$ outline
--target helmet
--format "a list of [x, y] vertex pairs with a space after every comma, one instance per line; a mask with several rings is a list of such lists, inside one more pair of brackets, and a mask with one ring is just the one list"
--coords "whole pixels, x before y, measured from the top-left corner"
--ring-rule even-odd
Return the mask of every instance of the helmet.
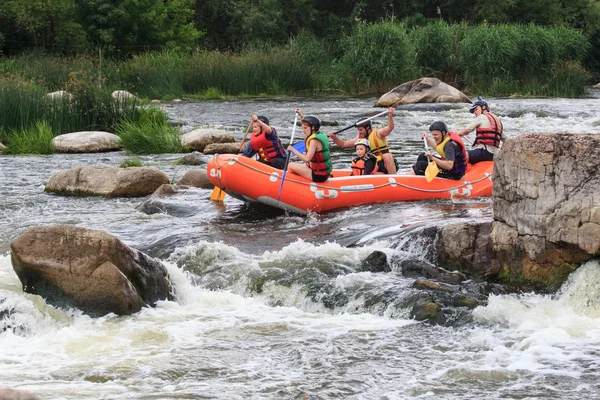
[[437, 130], [442, 131], [446, 133], [448, 132], [448, 127], [446, 123], [442, 121], [436, 121], [430, 125], [429, 130], [430, 131]]
[[261, 115], [257, 116], [257, 119], [266, 124], [267, 125], [269, 125], [269, 119], [267, 117], [263, 116], [259, 116]]
[[360, 120], [355, 124], [358, 128], [358, 126], [367, 127], [372, 127], [372, 121], [370, 120], [366, 120], [365, 122], [364, 118]]
[[302, 118], [301, 122], [305, 122], [309, 124], [310, 126], [314, 127], [317, 131], [319, 130], [321, 126], [321, 122], [319, 118], [312, 116], [306, 116]]
[[370, 149], [370, 142], [366, 139], [362, 138], [364, 139], [359, 139], [354, 143], [354, 147], [356, 147], [358, 145], [362, 145], [366, 146], [367, 149]]
[[473, 103], [469, 111], [472, 113], [474, 113], [474, 112], [477, 107], [477, 106], [481, 106], [483, 111], [483, 109], [484, 109], [489, 111], [489, 107], [487, 102], [479, 97], [477, 98], [479, 99], [474, 102]]

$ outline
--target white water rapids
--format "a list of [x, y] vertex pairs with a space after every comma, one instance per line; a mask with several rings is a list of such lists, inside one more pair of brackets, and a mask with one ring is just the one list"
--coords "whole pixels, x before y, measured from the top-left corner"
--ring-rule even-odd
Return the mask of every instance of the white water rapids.
[[[387, 273], [357, 272], [359, 262], [376, 249], [399, 259], [426, 257], [427, 243], [407, 242], [404, 233], [419, 227], [461, 220], [491, 219], [491, 200], [421, 202], [367, 207], [305, 217], [255, 210], [227, 196], [225, 211], [208, 202], [210, 190], [196, 189], [168, 201], [169, 212], [148, 215], [136, 209], [142, 199], [73, 198], [44, 194], [43, 187], [53, 173], [77, 165], [118, 166], [128, 155], [121, 153], [89, 155], [56, 155], [45, 157], [0, 157], [0, 387], [24, 388], [44, 399], [403, 399], [571, 399], [600, 398], [600, 265], [594, 260], [577, 269], [558, 293], [551, 296], [528, 294], [491, 296], [486, 304], [473, 310], [473, 322], [452, 328], [411, 321], [402, 300], [413, 294], [412, 281], [395, 270]], [[177, 301], [165, 301], [131, 316], [91, 318], [75, 310], [56, 309], [36, 295], [24, 294], [10, 261], [10, 242], [30, 227], [63, 223], [104, 230], [130, 245], [162, 260], [176, 289]], [[168, 106], [171, 117], [189, 125], [226, 126], [241, 137], [250, 113], [266, 114], [285, 139], [290, 134], [294, 106], [344, 125], [372, 112], [370, 100], [278, 102], [266, 101], [195, 103]], [[600, 109], [597, 98], [525, 100], [488, 99], [503, 120], [509, 137], [529, 132], [600, 133]], [[400, 108], [396, 115], [396, 131], [391, 144], [403, 167], [411, 165], [420, 149], [419, 133], [437, 118], [448, 121], [453, 129], [464, 125], [472, 118], [466, 105], [417, 105]], [[143, 163], [162, 169], [172, 179], [195, 167], [171, 165], [180, 155], [142, 156]], [[348, 165], [350, 152], [334, 152], [337, 166]]]

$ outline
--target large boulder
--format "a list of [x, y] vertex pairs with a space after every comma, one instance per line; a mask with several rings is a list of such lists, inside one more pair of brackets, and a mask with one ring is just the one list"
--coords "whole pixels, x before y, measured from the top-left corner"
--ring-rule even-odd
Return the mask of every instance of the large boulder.
[[61, 90], [53, 92], [47, 94], [46, 96], [51, 99], [54, 100], [72, 100], [74, 96], [69, 92], [64, 90]]
[[158, 300], [172, 299], [171, 288], [166, 269], [161, 263], [144, 254], [127, 246], [115, 237], [105, 232], [66, 225], [58, 225], [49, 227], [34, 227], [19, 236], [11, 244], [11, 259], [13, 267], [23, 286], [25, 292], [39, 295], [45, 298], [48, 303], [58, 306], [75, 306], [92, 315], [104, 315], [108, 313], [123, 315], [134, 313], [140, 310], [142, 306], [153, 306]]
[[0, 152], [4, 151], [6, 148], [1, 142], [0, 145]]
[[118, 101], [133, 101], [137, 100], [137, 97], [133, 94], [125, 90], [116, 90], [111, 93], [112, 98]]
[[204, 149], [204, 154], [237, 154], [244, 151], [245, 147], [249, 144], [247, 142], [242, 145], [240, 150], [240, 143], [212, 143], [207, 145]]
[[103, 152], [119, 150], [121, 149], [120, 137], [112, 133], [100, 131], [83, 131], [59, 135], [53, 138], [52, 142], [58, 153], [84, 153]]
[[27, 391], [23, 390], [8, 388], [0, 388], [0, 400], [39, 400], [39, 397], [32, 393]]
[[438, 235], [437, 248], [440, 261], [489, 279], [507, 282], [523, 282], [543, 285], [547, 288], [555, 289], [582, 263], [600, 253], [600, 139], [599, 135], [555, 134], [529, 134], [507, 141], [500, 152], [496, 155], [493, 176], [493, 222], [471, 223], [460, 223], [443, 227]]
[[186, 148], [202, 152], [207, 145], [214, 143], [232, 143], [236, 140], [232, 134], [224, 130], [212, 129], [196, 129], [184, 134], [182, 137], [182, 143]]
[[153, 193], [158, 187], [169, 182], [167, 175], [157, 169], [148, 167], [111, 168], [93, 167], [75, 167], [68, 170], [61, 171], [52, 176], [44, 191], [70, 195], [97, 195], [109, 197], [116, 197], [121, 196], [128, 197], [145, 196]]
[[375, 104], [376, 107], [387, 107], [399, 104], [430, 103], [458, 103], [462, 102], [471, 103], [471, 100], [463, 93], [457, 89], [443, 82], [436, 78], [424, 77], [419, 79], [401, 84], [382, 96]]

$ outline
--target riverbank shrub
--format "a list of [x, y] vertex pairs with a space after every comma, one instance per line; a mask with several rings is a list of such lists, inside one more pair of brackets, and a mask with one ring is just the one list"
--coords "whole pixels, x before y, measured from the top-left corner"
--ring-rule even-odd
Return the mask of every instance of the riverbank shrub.
[[[580, 79], [585, 76], [580, 69], [570, 67], [566, 69], [560, 66], [567, 62], [571, 65], [579, 64], [585, 55], [587, 43], [583, 35], [575, 30], [563, 28], [549, 28], [532, 25], [494, 25], [482, 24], [469, 29], [459, 44], [459, 58], [465, 84], [468, 90], [484, 94], [507, 95], [526, 92], [530, 95], [569, 96], [573, 91], [561, 85], [549, 86], [547, 82], [570, 76], [569, 81], [580, 83]], [[584, 85], [574, 91], [583, 93]]]
[[124, 149], [130, 153], [135, 154], [147, 154], [180, 153], [185, 152], [185, 148], [183, 147], [179, 128], [173, 126], [168, 123], [165, 113], [157, 108], [149, 108], [144, 110], [139, 118], [126, 118], [119, 123], [116, 132], [120, 137]]
[[52, 141], [54, 137], [51, 126], [45, 121], [37, 121], [37, 122], [22, 130], [14, 130], [9, 134], [7, 146], [5, 153], [15, 155], [43, 155], [52, 154], [56, 151]]
[[389, 90], [398, 84], [418, 78], [415, 57], [415, 50], [404, 24], [392, 21], [387, 21], [376, 24], [359, 24], [352, 34], [346, 41], [344, 46], [346, 50], [342, 60], [352, 77], [355, 92], [380, 92]]
[[415, 47], [416, 64], [419, 69], [421, 76], [428, 76], [435, 77], [454, 86], [459, 86], [460, 67], [458, 55], [458, 47], [460, 42], [467, 32], [468, 28], [465, 24], [449, 25], [442, 21], [436, 21], [438, 22], [416, 27], [409, 32], [409, 36]]

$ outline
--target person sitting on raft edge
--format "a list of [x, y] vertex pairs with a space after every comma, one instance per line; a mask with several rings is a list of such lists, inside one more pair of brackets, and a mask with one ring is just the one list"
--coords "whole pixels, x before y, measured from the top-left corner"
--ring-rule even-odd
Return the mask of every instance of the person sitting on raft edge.
[[329, 154], [329, 145], [327, 137], [324, 133], [320, 131], [321, 121], [316, 116], [304, 116], [298, 107], [295, 111], [301, 118], [302, 129], [305, 136], [305, 143], [306, 153], [301, 153], [291, 145], [286, 148], [307, 164], [295, 163], [290, 163], [288, 167], [289, 171], [293, 173], [316, 182], [325, 182], [329, 177], [332, 170]]
[[468, 151], [470, 164], [474, 164], [481, 161], [492, 161], [495, 154], [499, 151], [501, 142], [505, 140], [503, 132], [503, 125], [498, 116], [490, 112], [488, 103], [479, 97], [472, 105], [469, 111], [476, 116], [475, 120], [464, 129], [456, 133], [461, 137], [467, 135], [474, 130], [476, 131], [476, 137], [473, 143], [472, 150]]
[[462, 178], [465, 174], [468, 161], [468, 155], [462, 140], [456, 132], [449, 132], [448, 128], [445, 122], [441, 121], [434, 121], [429, 128], [433, 138], [429, 138], [426, 132], [422, 132], [422, 137], [426, 138], [427, 143], [432, 147], [440, 154], [441, 158], [435, 157], [428, 151], [419, 155], [417, 161], [412, 167], [412, 172], [417, 175], [424, 175], [430, 161], [431, 160], [435, 162], [440, 170], [438, 177], [449, 179], [458, 180]]
[[339, 138], [333, 133], [327, 134], [334, 142], [338, 146], [342, 148], [352, 148], [357, 140], [362, 139], [366, 139], [369, 141], [371, 150], [377, 158], [378, 164], [378, 172], [386, 174], [395, 174], [398, 170], [392, 153], [390, 152], [387, 138], [393, 130], [395, 126], [393, 117], [394, 111], [394, 107], [388, 107], [388, 125], [377, 129], [373, 129], [371, 120], [365, 121], [363, 119], [359, 120], [356, 124], [358, 135], [355, 139], [347, 140], [343, 140]]
[[354, 144], [356, 152], [356, 157], [352, 161], [351, 167], [352, 171], [351, 176], [368, 175], [374, 174], [378, 171], [377, 158], [371, 153], [370, 148], [370, 142], [366, 139], [359, 139]]
[[251, 157], [258, 153], [258, 161], [278, 169], [285, 169], [287, 154], [284, 149], [277, 132], [275, 128], [269, 125], [269, 121], [267, 117], [263, 116], [252, 115], [252, 131], [249, 144], [242, 154], [242, 156]]

